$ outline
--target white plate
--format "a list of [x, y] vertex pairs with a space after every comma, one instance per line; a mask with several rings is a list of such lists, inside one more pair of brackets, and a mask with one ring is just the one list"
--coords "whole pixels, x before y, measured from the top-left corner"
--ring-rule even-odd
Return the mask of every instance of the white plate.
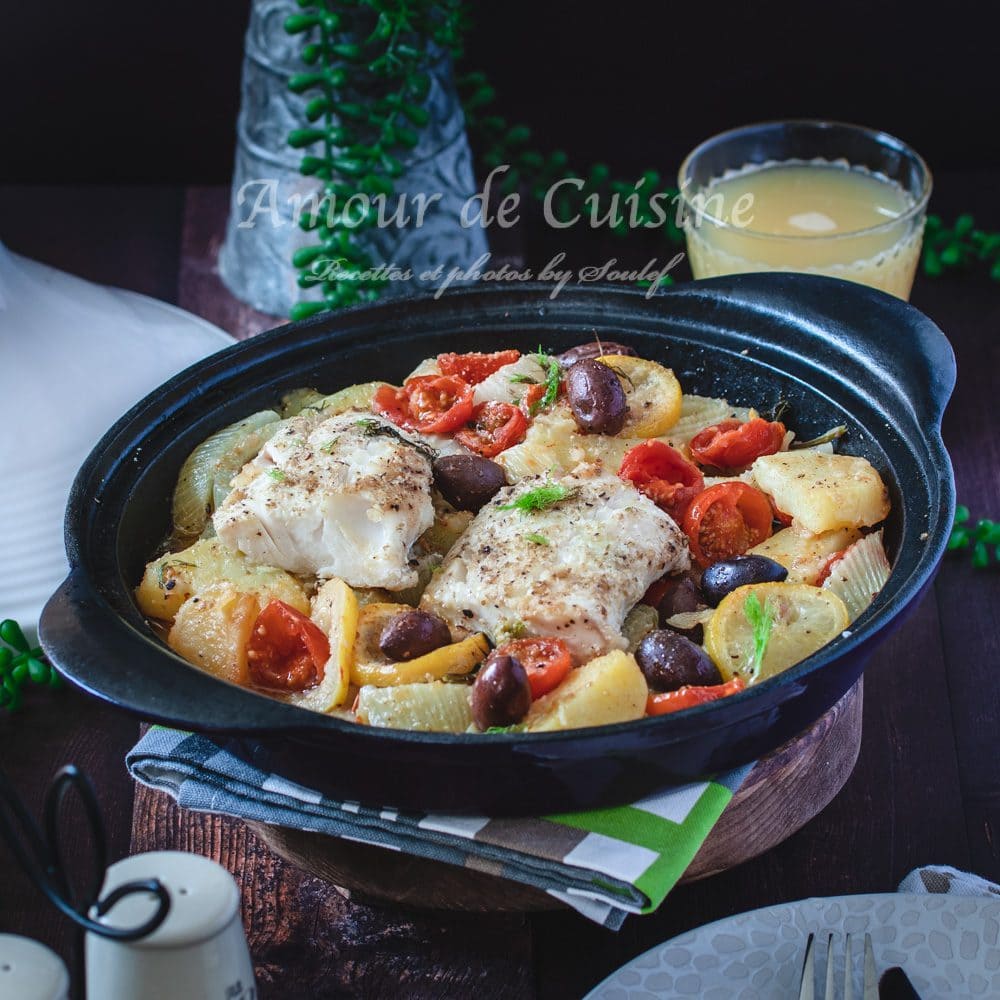
[[67, 573], [62, 524], [68, 490], [81, 463], [109, 426], [138, 400], [180, 370], [235, 341], [219, 328], [182, 310], [133, 292], [99, 286], [13, 254], [0, 245], [0, 362], [4, 383], [0, 436], [0, 618], [12, 617], [33, 631], [43, 604]]
[[[837, 995], [843, 995], [843, 935], [871, 933], [878, 972], [897, 965], [905, 970], [923, 1000], [941, 997], [1000, 998], [1000, 898], [893, 893], [813, 899], [769, 907], [731, 917], [683, 934], [648, 951], [612, 974], [591, 992], [585, 1000], [669, 1000], [692, 997], [701, 1000], [787, 1000], [797, 997], [806, 940], [809, 933], [838, 933], [834, 954]], [[861, 996], [861, 949], [853, 947], [855, 973], [855, 996]], [[817, 950], [817, 974], [825, 975], [825, 943]]]

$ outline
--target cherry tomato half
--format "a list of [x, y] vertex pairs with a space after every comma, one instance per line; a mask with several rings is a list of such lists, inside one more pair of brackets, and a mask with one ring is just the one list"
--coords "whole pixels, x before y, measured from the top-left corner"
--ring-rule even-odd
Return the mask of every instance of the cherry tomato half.
[[477, 406], [473, 412], [473, 425], [458, 431], [455, 436], [456, 440], [470, 450], [486, 458], [494, 457], [524, 438], [528, 424], [527, 416], [517, 407], [509, 403], [495, 401], [488, 401]]
[[769, 498], [759, 490], [742, 482], [735, 481], [717, 484], [705, 490], [694, 499], [685, 514], [683, 528], [688, 537], [692, 556], [702, 568], [720, 560], [738, 556], [767, 539], [772, 534], [772, 511]]
[[844, 557], [847, 549], [832, 553], [823, 563], [815, 581], [815, 586], [821, 587], [831, 575], [834, 567]]
[[735, 420], [726, 420], [698, 432], [692, 439], [689, 446], [693, 458], [702, 465], [708, 465], [727, 471], [742, 470], [749, 466], [756, 458], [776, 453], [780, 448], [786, 432], [785, 426], [779, 422], [768, 422], [759, 417], [745, 423]]
[[648, 696], [646, 713], [651, 716], [671, 713], [726, 697], [744, 690], [746, 686], [741, 676], [736, 675], [729, 681], [722, 684], [706, 686], [686, 686], [670, 692], [652, 693]]
[[631, 483], [680, 524], [689, 505], [704, 488], [704, 476], [693, 463], [689, 462], [675, 449], [660, 440], [649, 439], [633, 447], [625, 454], [619, 470], [619, 477]]
[[520, 353], [516, 348], [492, 353], [483, 353], [475, 352], [462, 354], [448, 353], [439, 354], [437, 358], [438, 368], [442, 375], [456, 375], [472, 385], [478, 384], [504, 366], [515, 363], [520, 357]]
[[496, 653], [513, 657], [521, 663], [527, 673], [533, 701], [551, 691], [559, 685], [570, 671], [572, 663], [569, 650], [564, 640], [551, 638], [524, 638], [510, 641], [497, 648]]
[[457, 376], [428, 375], [409, 378], [400, 389], [385, 385], [376, 390], [372, 405], [374, 412], [381, 414], [398, 426], [430, 434], [445, 434], [460, 428], [472, 418], [473, 404], [473, 390], [471, 385]]
[[279, 600], [272, 600], [261, 612], [253, 626], [247, 648], [249, 675], [254, 684], [264, 688], [288, 692], [305, 690], [318, 684], [323, 679], [324, 667], [330, 655], [329, 641], [320, 628], [301, 612]]

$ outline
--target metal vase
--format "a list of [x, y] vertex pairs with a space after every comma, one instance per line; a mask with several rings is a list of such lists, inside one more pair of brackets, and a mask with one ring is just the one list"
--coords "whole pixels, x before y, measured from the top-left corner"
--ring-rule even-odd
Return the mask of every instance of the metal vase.
[[[315, 234], [303, 231], [296, 221], [304, 206], [318, 202], [322, 182], [299, 173], [303, 152], [287, 146], [289, 131], [308, 125], [304, 109], [310, 95], [295, 95], [288, 87], [289, 77], [308, 68], [301, 60], [302, 37], [289, 35], [284, 29], [284, 19], [300, 10], [294, 0], [254, 0], [247, 32], [229, 218], [218, 264], [222, 280], [235, 296], [262, 312], [286, 316], [296, 302], [322, 299], [319, 285], [304, 289], [297, 284], [299, 272], [291, 263], [296, 248], [316, 243]], [[419, 131], [419, 142], [413, 149], [394, 152], [404, 165], [404, 173], [395, 180], [395, 193], [387, 199], [385, 216], [391, 224], [360, 230], [356, 240], [376, 265], [393, 265], [412, 274], [410, 279], [392, 280], [383, 288], [382, 296], [405, 294], [441, 284], [430, 275], [441, 264], [445, 276], [454, 267], [466, 269], [487, 250], [486, 232], [479, 223], [462, 226], [461, 207], [477, 191], [463, 113], [454, 84], [450, 57], [440, 49], [432, 49], [429, 92], [424, 105], [431, 115], [428, 125]], [[417, 226], [414, 196], [435, 197]], [[401, 224], [402, 216], [395, 211], [402, 205], [410, 218]], [[363, 95], [351, 95], [351, 100], [364, 100]]]

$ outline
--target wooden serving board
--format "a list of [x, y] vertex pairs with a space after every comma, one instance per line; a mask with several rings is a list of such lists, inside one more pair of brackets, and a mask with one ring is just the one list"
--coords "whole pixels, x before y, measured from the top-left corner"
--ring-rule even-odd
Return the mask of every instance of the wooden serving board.
[[[814, 817], [838, 794], [854, 768], [860, 748], [862, 723], [863, 683], [861, 679], [842, 699], [810, 728], [758, 762], [724, 812], [681, 880], [695, 881], [736, 866], [780, 844]], [[332, 884], [345, 897], [368, 901], [382, 901], [418, 908], [487, 912], [527, 911], [563, 908], [562, 904], [543, 891], [493, 875], [377, 847], [267, 824], [249, 823], [250, 828], [276, 854], [311, 875]]]

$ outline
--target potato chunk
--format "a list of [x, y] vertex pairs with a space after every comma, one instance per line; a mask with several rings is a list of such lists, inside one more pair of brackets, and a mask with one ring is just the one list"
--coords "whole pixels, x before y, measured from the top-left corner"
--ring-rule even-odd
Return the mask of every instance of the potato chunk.
[[135, 594], [139, 609], [148, 617], [171, 622], [187, 599], [216, 583], [227, 582], [237, 591], [255, 595], [261, 606], [274, 599], [281, 600], [305, 614], [309, 613], [310, 605], [302, 586], [284, 570], [250, 563], [239, 553], [226, 547], [216, 538], [200, 540], [185, 550], [168, 554], [149, 563]]
[[528, 731], [549, 731], [603, 725], [634, 720], [644, 716], [648, 694], [647, 683], [634, 657], [622, 651], [614, 651], [590, 661], [570, 673], [569, 677], [552, 692], [540, 698], [532, 705], [526, 720]]
[[887, 489], [880, 476], [867, 460], [858, 457], [804, 450], [780, 453], [759, 458], [752, 464], [753, 475], [760, 488], [771, 495], [779, 509], [792, 517], [798, 527], [815, 535], [843, 527], [859, 527], [875, 525], [885, 519], [890, 509]]
[[260, 612], [260, 606], [255, 596], [238, 591], [231, 584], [223, 582], [205, 588], [181, 606], [167, 638], [168, 645], [186, 660], [218, 678], [245, 686], [248, 682], [247, 645], [255, 622]]
[[762, 555], [779, 563], [788, 570], [787, 583], [816, 584], [819, 576], [831, 555], [844, 550], [861, 536], [857, 528], [840, 528], [818, 535], [806, 535], [790, 527], [781, 530], [750, 550], [748, 554]]

